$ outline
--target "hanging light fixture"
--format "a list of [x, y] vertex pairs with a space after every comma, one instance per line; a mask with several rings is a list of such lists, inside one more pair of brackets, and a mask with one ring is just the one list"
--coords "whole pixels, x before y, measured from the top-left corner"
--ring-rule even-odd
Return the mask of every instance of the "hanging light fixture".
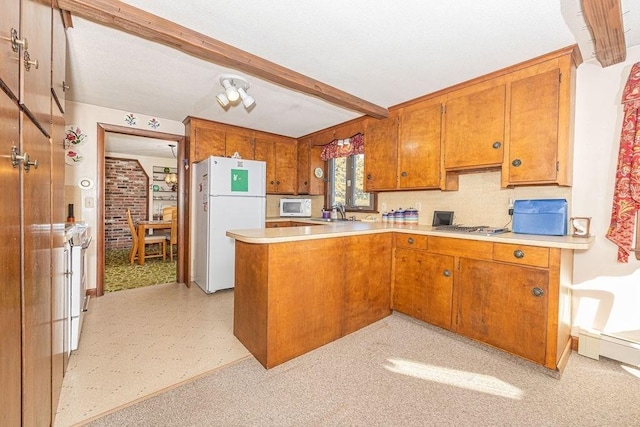
[[219, 77], [220, 83], [225, 90], [216, 95], [216, 99], [223, 108], [226, 109], [231, 105], [236, 105], [240, 99], [245, 109], [250, 109], [255, 103], [255, 99], [246, 93], [250, 86], [247, 80], [237, 75], [224, 74]]

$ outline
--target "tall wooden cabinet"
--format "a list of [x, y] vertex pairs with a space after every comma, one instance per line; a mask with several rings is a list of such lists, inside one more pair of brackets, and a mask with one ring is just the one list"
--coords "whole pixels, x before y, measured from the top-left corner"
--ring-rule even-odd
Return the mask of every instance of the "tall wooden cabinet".
[[64, 30], [56, 25], [56, 37], [52, 40], [52, 21], [61, 19], [58, 12], [54, 14], [50, 3], [33, 0], [4, 1], [0, 24], [0, 80], [0, 145], [3, 151], [0, 172], [3, 181], [1, 226], [3, 266], [0, 270], [0, 367], [3, 389], [0, 399], [0, 425], [52, 425], [64, 368], [64, 277], [63, 237], [64, 233], [64, 155], [62, 146], [64, 137], [63, 101], [55, 105], [52, 99], [52, 63], [64, 75], [64, 54], [57, 49], [64, 46]]

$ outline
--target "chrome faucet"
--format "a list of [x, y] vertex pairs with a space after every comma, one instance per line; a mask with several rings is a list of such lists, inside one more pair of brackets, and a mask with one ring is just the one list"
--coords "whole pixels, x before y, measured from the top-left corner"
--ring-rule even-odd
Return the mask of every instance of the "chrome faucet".
[[336, 203], [334, 206], [337, 210], [339, 213], [342, 220], [346, 220], [345, 207], [344, 205], [340, 203]]

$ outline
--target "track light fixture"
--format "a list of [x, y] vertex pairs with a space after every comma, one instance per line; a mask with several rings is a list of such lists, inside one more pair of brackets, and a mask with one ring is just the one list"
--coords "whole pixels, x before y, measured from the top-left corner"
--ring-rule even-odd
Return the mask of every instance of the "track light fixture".
[[255, 99], [246, 93], [250, 86], [247, 80], [237, 75], [224, 74], [219, 77], [220, 84], [225, 89], [216, 96], [217, 101], [225, 110], [231, 105], [236, 105], [240, 99], [245, 109], [250, 109], [255, 103]]

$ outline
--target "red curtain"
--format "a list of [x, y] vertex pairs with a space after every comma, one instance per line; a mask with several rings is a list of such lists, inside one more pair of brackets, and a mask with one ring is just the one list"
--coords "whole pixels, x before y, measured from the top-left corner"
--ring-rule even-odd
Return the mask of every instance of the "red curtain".
[[361, 132], [349, 138], [342, 140], [335, 140], [323, 147], [321, 155], [322, 160], [326, 161], [330, 159], [345, 157], [358, 154], [364, 154], [364, 136]]
[[632, 244], [636, 214], [640, 209], [640, 132], [638, 120], [638, 113], [640, 106], [640, 63], [636, 63], [632, 68], [623, 93], [622, 102], [624, 106], [624, 117], [622, 125], [619, 154], [615, 182], [612, 212], [610, 226], [607, 232], [606, 237], [618, 246], [617, 261], [627, 263]]

